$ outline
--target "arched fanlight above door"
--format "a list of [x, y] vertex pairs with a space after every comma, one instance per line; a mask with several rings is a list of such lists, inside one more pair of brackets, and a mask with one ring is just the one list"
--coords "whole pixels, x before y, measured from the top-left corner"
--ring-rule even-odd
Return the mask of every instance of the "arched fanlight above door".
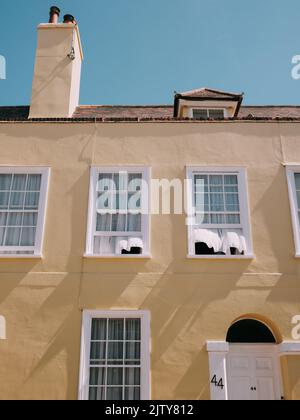
[[233, 324], [229, 329], [227, 335], [226, 341], [229, 343], [255, 344], [260, 343], [276, 344], [276, 339], [273, 333], [265, 324], [260, 321], [253, 319], [241, 319]]

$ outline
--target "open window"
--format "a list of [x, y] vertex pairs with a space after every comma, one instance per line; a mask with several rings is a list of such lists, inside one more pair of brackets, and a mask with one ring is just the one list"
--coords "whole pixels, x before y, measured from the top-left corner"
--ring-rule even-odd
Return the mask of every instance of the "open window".
[[149, 170], [146, 168], [92, 168], [91, 173], [89, 216], [87, 242], [87, 256], [141, 256], [149, 254]]
[[189, 193], [188, 197], [189, 217], [189, 256], [200, 256], [247, 257], [252, 256], [252, 247], [249, 218], [248, 199], [246, 177], [245, 169], [235, 168], [199, 168], [195, 167], [187, 169], [187, 175], [189, 182]]

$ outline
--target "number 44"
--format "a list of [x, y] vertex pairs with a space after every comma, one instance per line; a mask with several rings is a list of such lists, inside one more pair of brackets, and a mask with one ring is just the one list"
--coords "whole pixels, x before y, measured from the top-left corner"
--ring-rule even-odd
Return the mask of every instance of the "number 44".
[[224, 389], [223, 378], [221, 378], [218, 382], [217, 377], [215, 374], [211, 381], [211, 384], [215, 385], [215, 387], [218, 387], [222, 389], [222, 390]]

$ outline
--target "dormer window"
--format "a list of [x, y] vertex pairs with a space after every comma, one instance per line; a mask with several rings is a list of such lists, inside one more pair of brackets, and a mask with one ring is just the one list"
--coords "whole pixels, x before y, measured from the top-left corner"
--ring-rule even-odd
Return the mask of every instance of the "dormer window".
[[181, 93], [176, 93], [174, 105], [174, 118], [188, 118], [198, 120], [223, 120], [227, 118], [237, 118], [239, 113], [243, 98], [243, 94], [238, 94], [203, 88]]
[[193, 108], [192, 111], [192, 118], [196, 120], [207, 120], [211, 119], [216, 120], [222, 120], [226, 118], [226, 114], [225, 109], [219, 109], [199, 108]]

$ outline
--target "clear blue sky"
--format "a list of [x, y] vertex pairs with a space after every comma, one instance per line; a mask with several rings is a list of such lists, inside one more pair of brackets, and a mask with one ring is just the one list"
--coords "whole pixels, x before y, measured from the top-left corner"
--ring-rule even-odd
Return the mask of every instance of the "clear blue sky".
[[79, 24], [85, 56], [82, 78], [80, 103], [85, 104], [172, 104], [174, 90], [182, 91], [205, 86], [237, 92], [244, 91], [246, 104], [300, 104], [300, 80], [296, 81], [291, 78], [292, 57], [300, 53], [300, 0], [102, 0], [6, 0], [1, 2], [0, 23], [0, 54], [7, 59], [7, 80], [0, 80], [0, 105], [29, 104], [36, 43], [36, 25], [41, 22], [47, 22], [49, 7], [55, 4], [61, 8], [62, 14], [69, 13], [75, 15]]

